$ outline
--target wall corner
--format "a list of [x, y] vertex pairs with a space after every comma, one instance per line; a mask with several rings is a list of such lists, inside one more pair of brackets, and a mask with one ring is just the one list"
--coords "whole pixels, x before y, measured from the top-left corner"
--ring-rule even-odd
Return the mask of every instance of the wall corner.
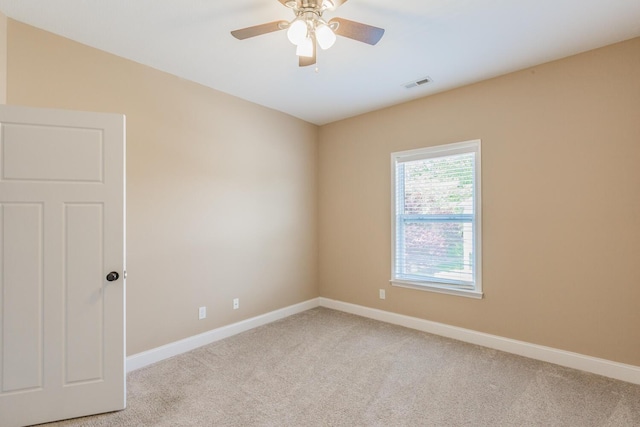
[[7, 23], [8, 19], [7, 16], [0, 12], [0, 104], [6, 104], [7, 98], [7, 30]]

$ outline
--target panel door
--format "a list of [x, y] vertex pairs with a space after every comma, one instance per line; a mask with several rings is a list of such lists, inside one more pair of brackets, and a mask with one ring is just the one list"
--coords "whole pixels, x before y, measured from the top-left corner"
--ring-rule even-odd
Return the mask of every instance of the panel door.
[[[125, 258], [124, 173], [125, 121], [122, 115], [0, 106], [0, 426], [20, 426], [124, 409], [126, 402], [125, 377]], [[111, 271], [120, 276], [115, 280], [106, 280]]]

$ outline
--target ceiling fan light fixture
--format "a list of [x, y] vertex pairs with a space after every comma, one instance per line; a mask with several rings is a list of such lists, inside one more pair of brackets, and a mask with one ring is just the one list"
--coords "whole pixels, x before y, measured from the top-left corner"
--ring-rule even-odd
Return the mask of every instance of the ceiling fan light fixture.
[[297, 19], [292, 22], [287, 31], [287, 36], [291, 43], [295, 45], [299, 45], [304, 42], [307, 37], [308, 33], [307, 25], [305, 21], [300, 19]]
[[301, 43], [297, 45], [296, 54], [297, 56], [306, 57], [312, 57], [313, 55], [313, 49], [314, 51], [313, 41], [311, 37], [306, 37]]
[[315, 29], [315, 33], [317, 41], [320, 47], [324, 50], [328, 49], [333, 46], [336, 40], [336, 35], [329, 26], [321, 22]]

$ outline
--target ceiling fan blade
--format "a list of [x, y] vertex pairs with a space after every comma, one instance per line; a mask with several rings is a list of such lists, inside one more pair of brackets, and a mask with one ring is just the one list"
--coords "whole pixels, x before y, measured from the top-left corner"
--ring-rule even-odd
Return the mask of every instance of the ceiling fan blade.
[[336, 22], [340, 24], [334, 32], [338, 35], [349, 38], [372, 45], [377, 44], [384, 34], [384, 29], [357, 22], [341, 18], [332, 18], [329, 23]]
[[281, 30], [283, 29], [282, 25], [287, 24], [287, 21], [275, 21], [273, 22], [267, 23], [259, 25], [231, 31], [231, 33], [236, 39], [242, 40], [253, 37]]
[[300, 67], [304, 67], [316, 64], [316, 61], [317, 45], [315, 37], [312, 37], [313, 45], [313, 52], [312, 57], [308, 57], [300, 56], [299, 59], [299, 65]]

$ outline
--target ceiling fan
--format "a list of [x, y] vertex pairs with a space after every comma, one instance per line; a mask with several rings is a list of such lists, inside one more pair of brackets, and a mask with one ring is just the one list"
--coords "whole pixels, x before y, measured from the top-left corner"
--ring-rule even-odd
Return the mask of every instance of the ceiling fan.
[[336, 42], [336, 35], [345, 37], [372, 45], [376, 45], [384, 33], [384, 29], [341, 18], [333, 18], [327, 21], [323, 18], [323, 13], [328, 10], [332, 11], [349, 0], [277, 0], [282, 4], [294, 11], [295, 17], [292, 21], [276, 21], [232, 31], [231, 34], [237, 39], [242, 40], [268, 33], [286, 29], [289, 40], [297, 46], [296, 53], [299, 57], [299, 67], [308, 66], [316, 63], [316, 45], [323, 49], [328, 49]]

